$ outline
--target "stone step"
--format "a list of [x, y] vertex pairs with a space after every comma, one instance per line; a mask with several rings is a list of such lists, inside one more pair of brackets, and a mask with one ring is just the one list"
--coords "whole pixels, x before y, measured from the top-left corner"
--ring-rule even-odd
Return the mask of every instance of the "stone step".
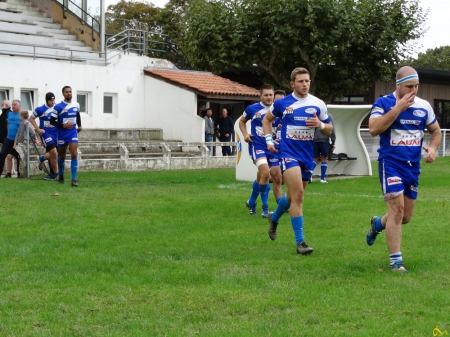
[[161, 142], [163, 139], [163, 133], [162, 129], [83, 129], [82, 134], [80, 134], [83, 141], [101, 141], [99, 140], [116, 141], [124, 142], [127, 141], [144, 141]]

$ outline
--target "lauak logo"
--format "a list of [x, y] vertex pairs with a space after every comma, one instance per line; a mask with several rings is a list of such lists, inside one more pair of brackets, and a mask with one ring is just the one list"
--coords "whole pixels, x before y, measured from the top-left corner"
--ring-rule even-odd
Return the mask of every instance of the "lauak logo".
[[433, 336], [441, 336], [448, 335], [448, 332], [446, 330], [442, 332], [437, 326], [433, 331]]

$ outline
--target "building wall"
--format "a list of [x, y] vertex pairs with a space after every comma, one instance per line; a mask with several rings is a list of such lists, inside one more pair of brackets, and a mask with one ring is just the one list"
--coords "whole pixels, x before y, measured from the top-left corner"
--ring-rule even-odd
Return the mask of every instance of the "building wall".
[[145, 103], [144, 108], [146, 112], [146, 118], [145, 122], [147, 128], [160, 128], [164, 130], [163, 136], [165, 140], [181, 140], [184, 142], [193, 142], [204, 141], [204, 121], [201, 117], [197, 115], [197, 95], [194, 93], [174, 85], [161, 81], [149, 76], [145, 76], [144, 85], [146, 89], [145, 94]]
[[[147, 67], [170, 68], [175, 68], [169, 61], [145, 57], [131, 54], [118, 56], [113, 63], [107, 66], [91, 65], [61, 61], [20, 57], [0, 56], [0, 63], [2, 67], [2, 73], [0, 77], [0, 88], [10, 90], [10, 99], [20, 99], [21, 90], [32, 91], [34, 98], [34, 107], [40, 106], [45, 103], [45, 94], [52, 91], [56, 97], [56, 102], [63, 101], [62, 87], [68, 85], [72, 87], [74, 100], [76, 100], [77, 92], [87, 92], [90, 98], [89, 106], [89, 113], [81, 115], [83, 128], [92, 129], [105, 128], [109, 129], [128, 128], [164, 128], [164, 139], [171, 140], [180, 140], [184, 142], [195, 141], [201, 141], [204, 134], [204, 121], [196, 115], [196, 94], [184, 89], [173, 86], [144, 75], [143, 69]], [[103, 98], [105, 94], [113, 96], [114, 113], [110, 114], [103, 113]]]
[[[418, 96], [423, 99], [428, 100], [433, 107], [434, 99], [450, 100], [450, 86], [421, 83], [419, 87]], [[390, 83], [377, 81], [374, 89], [375, 93], [374, 96], [375, 100], [379, 97], [384, 95], [389, 94], [395, 91], [396, 86], [394, 82]]]

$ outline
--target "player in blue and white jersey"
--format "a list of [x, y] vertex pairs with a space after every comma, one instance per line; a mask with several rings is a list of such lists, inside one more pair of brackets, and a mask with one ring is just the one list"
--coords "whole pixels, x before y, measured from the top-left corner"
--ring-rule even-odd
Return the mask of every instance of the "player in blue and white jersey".
[[[256, 179], [253, 183], [252, 191], [250, 199], [245, 203], [251, 215], [256, 214], [256, 201], [259, 195], [261, 196], [262, 206], [262, 217], [267, 218], [269, 213], [269, 207], [268, 202], [270, 189], [269, 178], [270, 174], [269, 167], [273, 165], [279, 165], [278, 159], [272, 153], [268, 152], [266, 145], [262, 125], [263, 116], [268, 112], [273, 101], [274, 91], [273, 86], [266, 84], [260, 88], [260, 94], [261, 102], [250, 105], [246, 108], [239, 121], [239, 127], [244, 137], [244, 141], [248, 143], [249, 154], [253, 162], [257, 168], [257, 175]], [[248, 134], [246, 125], [247, 121], [251, 121], [251, 130]], [[273, 184], [281, 184], [281, 177], [276, 177]]]
[[[385, 229], [390, 259], [391, 270], [403, 273], [407, 272], [403, 262], [401, 250], [402, 224], [408, 223], [412, 216], [418, 192], [418, 181], [420, 173], [420, 161], [423, 149], [426, 153], [425, 162], [432, 163], [435, 159], [437, 150], [442, 138], [441, 131], [433, 110], [428, 102], [416, 96], [418, 91], [419, 79], [416, 69], [406, 66], [399, 69], [396, 75], [396, 91], [389, 95], [381, 97], [373, 104], [370, 115], [369, 124], [369, 130], [372, 136], [380, 135], [379, 162], [379, 177], [383, 195], [387, 208], [387, 213], [380, 217], [374, 215], [371, 219], [371, 226], [366, 238], [367, 244], [371, 246], [379, 233]], [[429, 146], [422, 147], [425, 129], [429, 130], [430, 136]]]
[[70, 86], [65, 86], [62, 90], [64, 100], [55, 106], [51, 118], [50, 123], [57, 127], [58, 139], [58, 154], [59, 182], [64, 184], [64, 165], [67, 148], [68, 146], [71, 156], [71, 173], [72, 179], [71, 183], [74, 188], [78, 186], [77, 176], [78, 162], [77, 158], [78, 140], [78, 134], [82, 129], [81, 125], [80, 108], [79, 104], [76, 102], [72, 102], [72, 90]]
[[[50, 174], [44, 177], [45, 180], [54, 180], [58, 177], [57, 148], [57, 130], [55, 126], [50, 124], [50, 120], [54, 109], [55, 101], [54, 93], [48, 92], [45, 97], [45, 104], [35, 109], [30, 118], [30, 122], [40, 136], [44, 147], [46, 148], [46, 154], [39, 156], [39, 169], [42, 170], [45, 160], [49, 160], [51, 170]], [[39, 118], [39, 127], [36, 122], [36, 118]]]
[[286, 194], [281, 198], [275, 211], [269, 215], [269, 238], [275, 240], [277, 235], [276, 231], [280, 217], [289, 209], [291, 221], [295, 236], [297, 248], [297, 253], [304, 255], [312, 253], [313, 249], [305, 243], [303, 231], [303, 205], [304, 191], [311, 175], [310, 169], [313, 158], [313, 141], [315, 128], [319, 128], [323, 134], [331, 135], [332, 127], [327, 112], [327, 108], [324, 102], [309, 93], [310, 83], [310, 78], [308, 70], [304, 68], [297, 68], [292, 71], [290, 84], [294, 92], [286, 97], [275, 102], [263, 121], [263, 128], [267, 145], [267, 149], [271, 152], [276, 152], [271, 133], [271, 125], [273, 120], [278, 117], [282, 118], [281, 142], [280, 147], [281, 168], [287, 188]]

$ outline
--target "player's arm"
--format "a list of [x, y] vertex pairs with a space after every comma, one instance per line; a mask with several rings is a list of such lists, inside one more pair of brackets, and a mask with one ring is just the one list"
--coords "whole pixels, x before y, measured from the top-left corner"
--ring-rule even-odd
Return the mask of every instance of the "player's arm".
[[243, 116], [241, 116], [239, 120], [239, 128], [243, 135], [245, 143], [246, 142], [252, 142], [252, 141], [251, 137], [254, 135], [248, 133], [247, 131], [246, 124], [248, 120]]
[[32, 114], [30, 117], [30, 122], [33, 127], [36, 131], [37, 132], [41, 135], [45, 133], [45, 130], [40, 129], [37, 123], [36, 122], [36, 117]]
[[[377, 114], [372, 115], [369, 120], [369, 130], [370, 134], [374, 137], [382, 133], [388, 129], [396, 119], [400, 113], [404, 111], [411, 106], [414, 102], [415, 95], [414, 92], [409, 93], [404, 96], [400, 99], [398, 99], [398, 92], [395, 93], [397, 98], [395, 106], [386, 113], [381, 115]], [[377, 108], [380, 109], [384, 109], [379, 107], [375, 106], [372, 111]]]
[[263, 130], [266, 140], [267, 148], [270, 152], [275, 153], [277, 152], [274, 145], [274, 141], [272, 135], [272, 123], [275, 118], [271, 111], [268, 111], [265, 115], [263, 120], [262, 122], [263, 126]]
[[[318, 128], [320, 132], [328, 136], [330, 136], [332, 132], [333, 128], [331, 121], [330, 121], [326, 123], [322, 122], [317, 116], [314, 112], [314, 116], [306, 120], [306, 125], [310, 128]], [[327, 119], [323, 119], [325, 120], [329, 120], [328, 117]]]
[[431, 163], [435, 160], [437, 151], [442, 139], [442, 135], [440, 127], [438, 122], [433, 123], [427, 126], [428, 131], [430, 134], [430, 142], [428, 147], [423, 147], [423, 148], [427, 153], [426, 158], [425, 156], [426, 163]]
[[77, 114], [76, 125], [77, 123], [77, 131], [78, 133], [82, 131], [81, 121], [81, 117], [79, 111]]

